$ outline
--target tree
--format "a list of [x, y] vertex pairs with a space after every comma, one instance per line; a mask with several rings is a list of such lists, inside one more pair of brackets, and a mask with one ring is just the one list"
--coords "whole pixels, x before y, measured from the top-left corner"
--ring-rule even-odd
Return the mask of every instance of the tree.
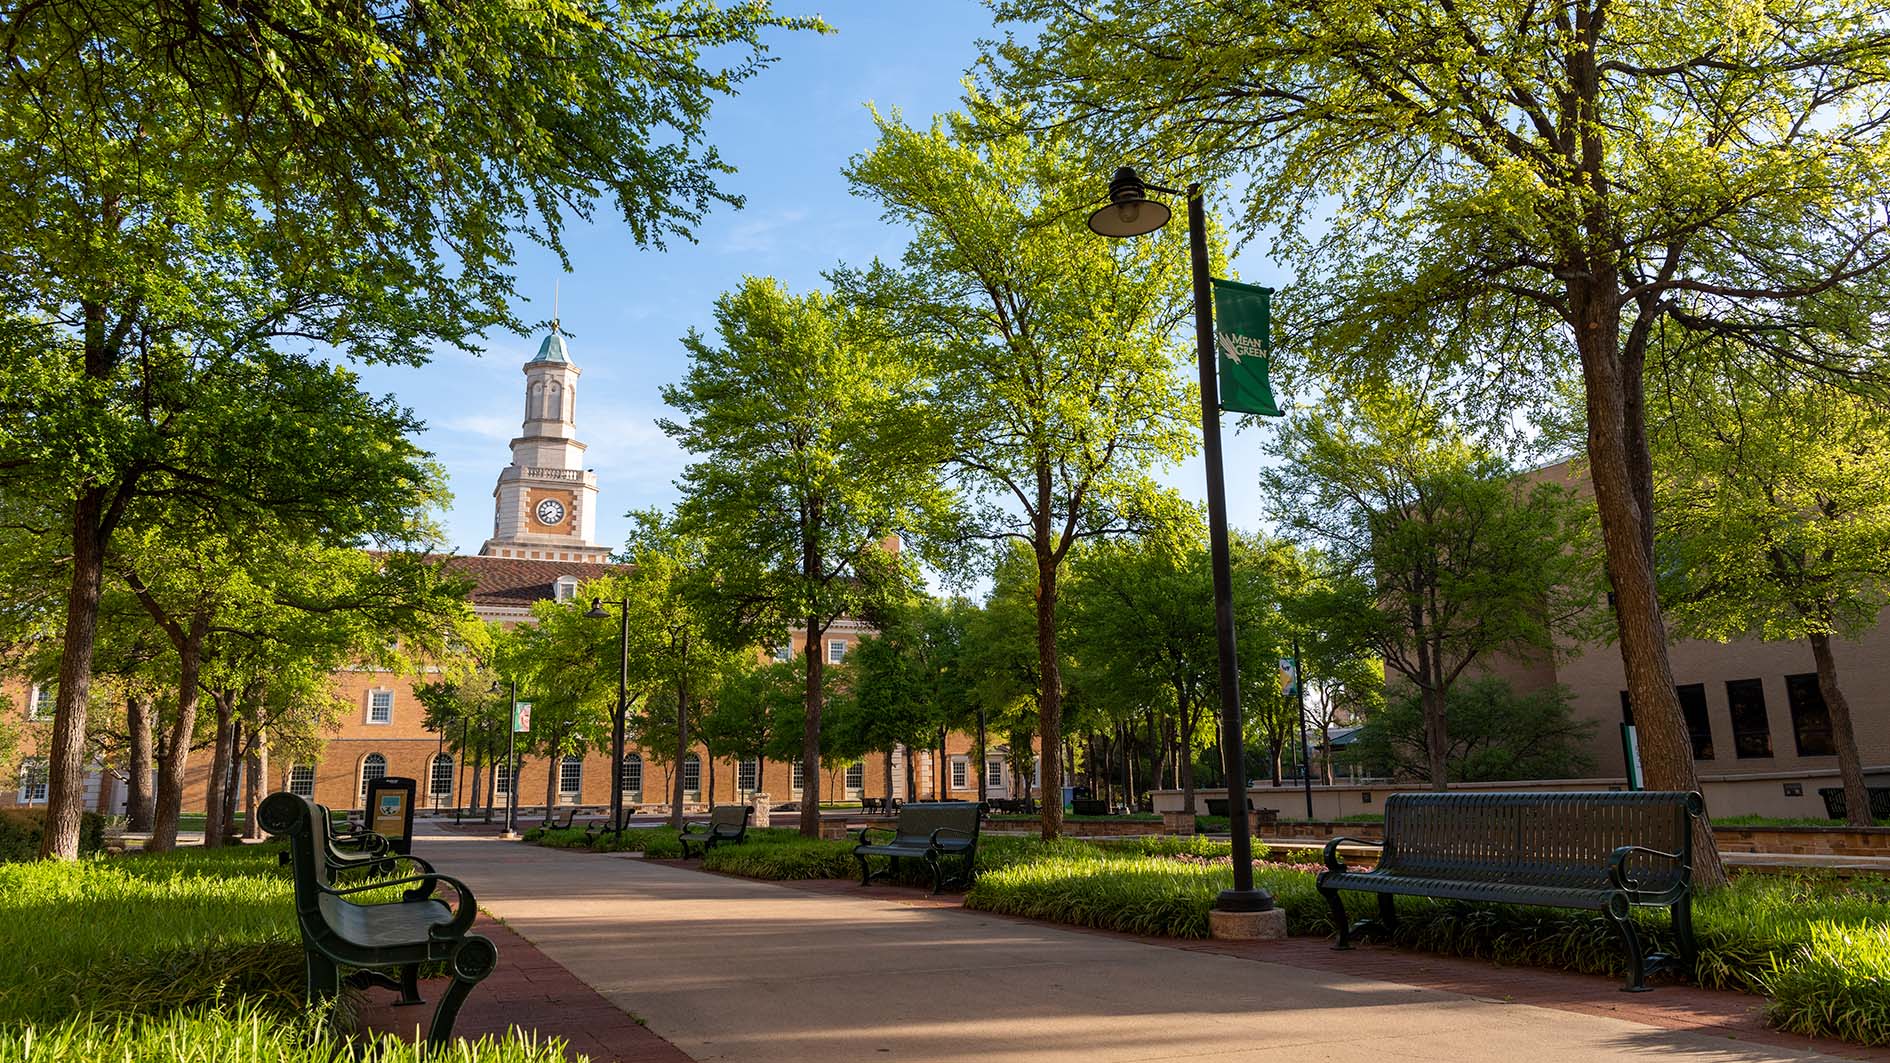
[[1830, 734], [1799, 735], [1799, 742], [1825, 740], [1838, 759], [1849, 822], [1858, 826], [1873, 822], [1848, 699], [1840, 683], [1831, 639], [1856, 636], [1877, 624], [1890, 600], [1890, 418], [1880, 401], [1837, 385], [1738, 357], [1704, 366], [1681, 364], [1659, 374], [1663, 387], [1652, 432], [1657, 492], [1662, 501], [1656, 545], [1663, 564], [1663, 597], [1680, 633], [1723, 641], [1743, 637], [1806, 641], [1811, 648]]
[[[243, 389], [244, 361], [279, 344], [321, 345], [357, 359], [417, 362], [436, 343], [468, 348], [490, 327], [522, 328], [510, 308], [517, 245], [538, 242], [562, 253], [562, 228], [608, 194], [640, 246], [688, 235], [711, 204], [735, 200], [716, 183], [728, 168], [702, 136], [710, 107], [767, 63], [760, 36], [768, 28], [825, 29], [818, 21], [780, 17], [764, 3], [682, 7], [642, 0], [601, 7], [389, 4], [368, 15], [355, 8], [274, 3], [186, 8], [57, 0], [13, 13], [3, 31], [9, 62], [0, 109], [0, 172], [16, 201], [35, 205], [0, 229], [0, 259], [11, 283], [0, 301], [0, 489], [29, 488], [58, 518], [71, 551], [58, 704], [52, 733], [46, 854], [76, 856], [92, 651], [108, 550], [134, 501], [156, 494], [224, 516], [234, 526], [268, 504], [221, 483], [217, 465], [180, 461], [177, 444], [209, 429], [205, 418]], [[165, 470], [190, 474], [157, 486]]]
[[1579, 607], [1579, 553], [1573, 548], [1579, 527], [1574, 501], [1556, 485], [1522, 481], [1505, 458], [1406, 388], [1364, 391], [1349, 401], [1332, 394], [1320, 406], [1289, 418], [1273, 449], [1284, 463], [1262, 472], [1266, 494], [1279, 500], [1282, 528], [1321, 550], [1335, 569], [1323, 591], [1301, 598], [1298, 612], [1327, 635], [1369, 647], [1418, 694], [1426, 722], [1429, 781], [1436, 790], [1447, 787], [1450, 742], [1446, 704], [1451, 688], [1468, 669], [1498, 652], [1550, 652], [1553, 632]]
[[[1519, 696], [1500, 678], [1481, 676], [1453, 687], [1446, 702], [1450, 736], [1445, 758], [1450, 779], [1464, 783], [1518, 779], [1551, 779], [1577, 777], [1593, 768], [1584, 750], [1596, 725], [1573, 717], [1567, 690], [1553, 687]], [[1350, 754], [1374, 772], [1402, 778], [1428, 778], [1431, 768], [1427, 716], [1420, 697], [1407, 693], [1394, 697], [1365, 720]]]
[[[846, 171], [857, 192], [878, 201], [888, 219], [911, 227], [914, 235], [899, 265], [837, 274], [840, 287], [888, 312], [897, 333], [922, 343], [931, 356], [932, 400], [953, 433], [948, 457], [957, 483], [976, 504], [967, 534], [984, 542], [1017, 541], [1028, 547], [1035, 567], [1039, 721], [1045, 793], [1060, 792], [1063, 687], [1057, 645], [1059, 577], [1074, 544], [1160, 525], [1180, 506], [1149, 474], [1193, 451], [1193, 401], [1180, 368], [1183, 352], [1173, 334], [1191, 307], [1185, 237], [1179, 225], [1145, 240], [1112, 242], [1090, 233], [1068, 202], [1067, 190], [1094, 175], [1068, 139], [1059, 135], [982, 137], [969, 114], [951, 114], [920, 130], [875, 112], [879, 142]], [[1061, 802], [1043, 804], [1042, 834], [1052, 840], [1061, 830]], [[991, 106], [975, 97], [967, 103], [978, 112]]]
[[[1465, 388], [1495, 393], [1578, 369], [1586, 412], [1586, 438], [1627, 682], [1641, 721], [1648, 783], [1671, 790], [1696, 788], [1691, 746], [1671, 675], [1653, 560], [1655, 501], [1644, 388], [1649, 340], [1662, 324], [1749, 345], [1784, 363], [1850, 371], [1882, 357], [1884, 339], [1870, 317], [1890, 237], [1877, 206], [1886, 160], [1881, 89], [1890, 46], [1867, 5], [1846, 1], [1784, 9], [1730, 3], [1704, 11], [1577, 0], [1420, 4], [1366, 11], [1341, 0], [1262, 0], [1170, 10], [1124, 1], [1006, 0], [997, 13], [1033, 31], [993, 46], [997, 82], [1039, 103], [1038, 121], [1085, 129], [1100, 153], [1242, 182], [1246, 232], [1278, 231], [1275, 246], [1300, 280], [1281, 302], [1298, 352], [1349, 377], [1453, 375]], [[1706, 823], [1698, 828], [1696, 873], [1709, 885], [1724, 880]]]
[[843, 746], [859, 751], [884, 753], [886, 792], [893, 793], [892, 754], [897, 747], [922, 748], [946, 730], [970, 726], [976, 730], [978, 758], [984, 756], [983, 714], [968, 692], [963, 659], [966, 628], [975, 607], [962, 598], [941, 600], [926, 596], [884, 611], [878, 633], [861, 639], [848, 653], [847, 666], [851, 676], [849, 696], [836, 705], [835, 729], [846, 734]]
[[[826, 631], [839, 617], [864, 615], [884, 600], [901, 598], [917, 577], [913, 560], [897, 550], [896, 534], [924, 539], [946, 502], [936, 471], [934, 424], [918, 400], [924, 382], [914, 361], [896, 346], [877, 317], [818, 292], [794, 297], [771, 279], [751, 278], [716, 302], [717, 343], [693, 331], [684, 341], [692, 362], [682, 383], [664, 388], [664, 400], [687, 420], [659, 423], [695, 457], [681, 481], [687, 498], [678, 515], [703, 536], [717, 578], [715, 597], [724, 604], [723, 642], [731, 646], [781, 639], [792, 626], [803, 632], [804, 716], [800, 758], [806, 780], [819, 779]], [[803, 801], [800, 828], [805, 836], [819, 835], [818, 800]]]

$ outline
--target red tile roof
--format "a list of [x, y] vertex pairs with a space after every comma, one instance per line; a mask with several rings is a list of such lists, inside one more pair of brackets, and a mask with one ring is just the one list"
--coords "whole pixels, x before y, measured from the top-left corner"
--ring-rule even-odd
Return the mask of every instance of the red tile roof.
[[581, 582], [628, 570], [629, 566], [613, 564], [475, 556], [450, 556], [442, 559], [442, 566], [449, 571], [472, 579], [476, 582], [469, 599], [476, 605], [528, 607], [535, 601], [555, 598], [555, 581], [562, 576], [574, 576]]

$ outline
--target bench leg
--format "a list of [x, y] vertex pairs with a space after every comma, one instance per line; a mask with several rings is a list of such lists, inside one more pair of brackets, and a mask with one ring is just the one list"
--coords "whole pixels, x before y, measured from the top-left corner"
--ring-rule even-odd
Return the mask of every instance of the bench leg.
[[928, 851], [925, 857], [925, 861], [931, 874], [932, 882], [931, 895], [936, 896], [941, 892], [942, 886], [940, 859], [937, 853]]
[[396, 1006], [410, 1006], [423, 1004], [424, 1001], [419, 992], [419, 964], [409, 964], [400, 969], [400, 986], [401, 998], [396, 1002]]
[[430, 1025], [427, 1040], [431, 1048], [443, 1048], [452, 1040], [452, 1029], [461, 1006], [473, 987], [495, 969], [498, 957], [497, 949], [488, 938], [477, 935], [469, 935], [455, 947], [446, 964], [453, 980], [436, 1009]]
[[870, 881], [869, 865], [866, 856], [858, 854], [855, 855], [860, 865], [861, 873], [861, 886], [864, 887], [868, 885]]
[[1325, 899], [1329, 907], [1333, 924], [1336, 928], [1337, 938], [1334, 948], [1338, 950], [1351, 950], [1349, 919], [1344, 905], [1337, 890], [1320, 887], [1319, 891]]
[[317, 1003], [331, 999], [339, 994], [341, 983], [339, 970], [335, 962], [324, 955], [311, 949], [305, 952], [306, 992], [309, 1003]]
[[1378, 895], [1378, 903], [1380, 931], [1387, 940], [1395, 933], [1398, 923], [1398, 919], [1394, 894], [1382, 893]]
[[1683, 972], [1689, 980], [1696, 980], [1698, 956], [1691, 915], [1691, 899], [1690, 895], [1683, 898], [1672, 907], [1671, 916], [1680, 954], [1679, 959], [1683, 966]]
[[1604, 911], [1605, 916], [1615, 927], [1622, 939], [1627, 952], [1628, 970], [1623, 990], [1629, 992], [1645, 992], [1648, 988], [1645, 984], [1646, 964], [1638, 933], [1634, 925], [1631, 909], [1624, 898], [1617, 896], [1618, 908], [1613, 902]]

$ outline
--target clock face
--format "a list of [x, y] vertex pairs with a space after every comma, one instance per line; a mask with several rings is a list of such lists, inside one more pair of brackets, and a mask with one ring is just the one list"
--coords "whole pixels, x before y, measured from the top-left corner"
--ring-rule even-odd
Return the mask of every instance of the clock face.
[[545, 499], [539, 503], [536, 509], [536, 517], [540, 523], [549, 526], [559, 525], [565, 517], [565, 509], [563, 504], [555, 499]]

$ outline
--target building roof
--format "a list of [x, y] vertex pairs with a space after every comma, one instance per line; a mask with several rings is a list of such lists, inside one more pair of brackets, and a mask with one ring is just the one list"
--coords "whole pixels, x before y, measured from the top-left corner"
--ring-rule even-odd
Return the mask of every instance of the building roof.
[[567, 363], [571, 362], [562, 331], [554, 320], [552, 330], [542, 343], [537, 354], [530, 362], [534, 363]]
[[474, 605], [527, 608], [535, 601], [556, 599], [555, 584], [560, 577], [569, 576], [585, 581], [628, 570], [629, 566], [612, 564], [477, 556], [452, 556], [443, 559], [442, 564], [448, 571], [468, 577], [476, 581], [469, 598]]

